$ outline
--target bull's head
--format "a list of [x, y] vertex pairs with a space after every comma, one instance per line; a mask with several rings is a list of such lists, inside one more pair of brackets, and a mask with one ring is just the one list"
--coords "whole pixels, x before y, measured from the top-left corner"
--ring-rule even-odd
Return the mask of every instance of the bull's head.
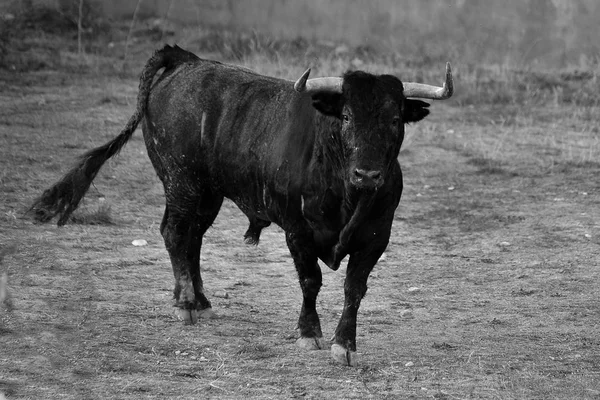
[[349, 183], [356, 189], [369, 191], [376, 190], [383, 185], [393, 161], [397, 158], [404, 136], [404, 124], [421, 120], [429, 114], [428, 103], [410, 98], [436, 99], [441, 100], [451, 97], [453, 90], [453, 83], [449, 62], [446, 66], [446, 80], [442, 87], [409, 82], [403, 83], [397, 78], [391, 75], [374, 75], [359, 71], [346, 73], [342, 78], [322, 78], [308, 79], [310, 69], [305, 72], [301, 78], [296, 81], [294, 87], [296, 91], [311, 94], [313, 101], [313, 106], [323, 114], [338, 117], [341, 121], [341, 137], [348, 165]]

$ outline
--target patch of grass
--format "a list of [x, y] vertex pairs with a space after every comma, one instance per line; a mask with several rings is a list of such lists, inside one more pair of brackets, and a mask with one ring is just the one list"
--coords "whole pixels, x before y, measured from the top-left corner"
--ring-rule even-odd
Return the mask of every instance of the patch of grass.
[[112, 209], [111, 205], [101, 202], [96, 210], [89, 212], [84, 212], [80, 211], [76, 212], [72, 215], [70, 219], [70, 223], [82, 225], [113, 225], [114, 223], [112, 215]]
[[554, 173], [570, 173], [575, 172], [578, 170], [600, 170], [600, 161], [582, 160], [584, 161], [567, 161], [556, 166], [553, 170]]
[[21, 2], [14, 2], [13, 7], [9, 7], [7, 11], [12, 11], [13, 18], [6, 21], [4, 25], [5, 33], [12, 33], [33, 30], [40, 31], [48, 34], [67, 35], [77, 33], [79, 20], [81, 19], [82, 28], [88, 38], [96, 38], [100, 33], [109, 31], [110, 27], [107, 19], [102, 16], [102, 7], [101, 2], [94, 0], [86, 0], [82, 2], [81, 16], [79, 8], [80, 0], [62, 0], [53, 5], [52, 2]]
[[485, 175], [503, 175], [518, 176], [518, 173], [512, 173], [503, 168], [502, 163], [496, 160], [490, 159], [483, 157], [476, 157], [468, 159], [467, 164], [478, 167], [477, 173]]
[[244, 32], [238, 32], [223, 30], [208, 30], [199, 32], [196, 38], [189, 43], [201, 52], [216, 53], [220, 54], [224, 59], [242, 61], [250, 57], [254, 57], [259, 54], [266, 56], [273, 60], [283, 57], [296, 56], [296, 55], [306, 53], [309, 48], [310, 44], [306, 39], [300, 38], [293, 40], [284, 40], [276, 39], [268, 35], [262, 34], [256, 31]]
[[[79, 53], [84, 49], [95, 53], [94, 48], [99, 38], [109, 36], [111, 25], [108, 20], [102, 17], [100, 2], [87, 0], [83, 2], [82, 15], [79, 14], [79, 0], [69, 0], [53, 5], [49, 2], [43, 2], [7, 9], [13, 12], [13, 18], [1, 22], [0, 27], [0, 67], [12, 71], [27, 71], [47, 69], [59, 69], [68, 68], [74, 71], [84, 72], [91, 63], [81, 54], [77, 57], [69, 57], [70, 52]], [[79, 45], [73, 39], [79, 32], [87, 47], [77, 49]]]
[[248, 359], [253, 360], [257, 360], [268, 359], [276, 356], [276, 353], [267, 345], [259, 343], [249, 343], [241, 346], [236, 352], [236, 354]]
[[457, 89], [457, 100], [461, 106], [488, 104], [503, 105], [525, 104], [530, 105], [542, 104], [553, 105], [568, 104], [587, 107], [597, 107], [600, 103], [600, 96], [598, 92], [600, 88], [600, 64], [583, 65], [584, 71], [570, 69], [549, 71], [516, 69], [509, 64], [503, 65], [458, 65], [456, 75], [456, 81], [461, 83], [460, 93]]

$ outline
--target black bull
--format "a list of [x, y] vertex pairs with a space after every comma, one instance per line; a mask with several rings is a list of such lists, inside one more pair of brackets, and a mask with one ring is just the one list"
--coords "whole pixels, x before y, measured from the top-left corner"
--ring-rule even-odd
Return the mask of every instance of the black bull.
[[[31, 208], [38, 220], [47, 221], [59, 214], [58, 226], [65, 224], [85, 194], [102, 165], [125, 145], [141, 121], [147, 152], [165, 190], [166, 207], [160, 230], [170, 257], [175, 279], [174, 298], [186, 323], [196, 323], [198, 318], [215, 316], [204, 293], [199, 262], [203, 236], [216, 217], [225, 197], [233, 200], [249, 219], [246, 242], [257, 244], [262, 229], [273, 222], [282, 227], [297, 271], [303, 298], [298, 324], [300, 335], [297, 343], [305, 349], [320, 349], [326, 347], [315, 304], [323, 280], [317, 259], [336, 270], [345, 256], [349, 255], [344, 288], [345, 298], [343, 311], [333, 339], [331, 354], [336, 361], [348, 365], [356, 365], [356, 325], [358, 308], [367, 288], [368, 276], [388, 244], [394, 213], [402, 193], [402, 173], [397, 159], [404, 136], [404, 124], [417, 121], [428, 115], [429, 104], [408, 96], [444, 100], [452, 95], [452, 79], [448, 64], [445, 84], [442, 88], [413, 83], [404, 83], [390, 75], [377, 76], [360, 71], [348, 72], [341, 78], [308, 79], [308, 70], [296, 83], [258, 74], [243, 68], [202, 59], [177, 47], [166, 46], [151, 57], [142, 71], [136, 110], [121, 133], [109, 143], [87, 152], [61, 180], [44, 192]], [[153, 84], [154, 77], [162, 67], [163, 72]]]

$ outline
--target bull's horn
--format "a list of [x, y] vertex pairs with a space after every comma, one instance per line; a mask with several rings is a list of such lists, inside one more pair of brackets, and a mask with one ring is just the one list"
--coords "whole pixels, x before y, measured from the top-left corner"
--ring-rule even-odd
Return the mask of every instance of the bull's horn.
[[406, 98], [412, 97], [439, 100], [444, 100], [450, 98], [453, 93], [453, 81], [451, 67], [449, 62], [446, 62], [446, 78], [443, 87], [438, 87], [420, 83], [409, 82], [403, 83], [404, 89], [403, 93]]
[[342, 89], [343, 79], [339, 77], [330, 77], [307, 79], [311, 71], [309, 67], [303, 74], [294, 84], [294, 88], [297, 92], [309, 94], [319, 92], [327, 92], [342, 93]]
[[[5, 271], [0, 278], [0, 308], [7, 297], [7, 288], [6, 290], [7, 284], [7, 274]], [[1, 259], [1, 254], [0, 257]]]
[[310, 74], [311, 70], [309, 67], [296, 82], [295, 81], [294, 88], [297, 92], [301, 92], [305, 91], [306, 87], [306, 83]]

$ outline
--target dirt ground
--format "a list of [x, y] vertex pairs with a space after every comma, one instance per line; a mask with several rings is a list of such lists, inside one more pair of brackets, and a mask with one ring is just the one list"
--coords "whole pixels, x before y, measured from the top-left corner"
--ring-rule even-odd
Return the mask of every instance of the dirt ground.
[[[163, 191], [146, 155], [140, 131], [120, 154], [101, 170], [74, 221], [64, 227], [35, 223], [23, 214], [34, 198], [63, 174], [78, 155], [113, 138], [134, 110], [137, 83], [136, 78], [43, 69], [33, 72], [0, 71], [0, 251], [4, 253], [0, 273], [7, 272], [9, 297], [0, 308], [0, 390], [8, 399], [269, 398], [386, 399], [600, 399], [600, 109], [574, 105], [461, 105], [453, 101], [433, 104], [430, 118], [407, 128], [408, 136], [399, 158], [405, 175], [405, 189], [387, 252], [370, 277], [368, 293], [360, 310], [357, 342], [360, 366], [351, 369], [333, 364], [328, 351], [306, 352], [295, 346], [295, 327], [302, 297], [281, 229], [266, 228], [257, 248], [243, 243], [246, 220], [231, 202], [225, 203], [203, 246], [202, 267], [206, 289], [220, 318], [184, 327], [172, 306], [173, 273], [158, 230], [163, 210]], [[336, 273], [323, 266], [324, 284], [318, 303], [325, 336], [333, 334], [343, 303], [344, 266]], [[132, 246], [135, 239], [147, 240], [147, 246]]]

